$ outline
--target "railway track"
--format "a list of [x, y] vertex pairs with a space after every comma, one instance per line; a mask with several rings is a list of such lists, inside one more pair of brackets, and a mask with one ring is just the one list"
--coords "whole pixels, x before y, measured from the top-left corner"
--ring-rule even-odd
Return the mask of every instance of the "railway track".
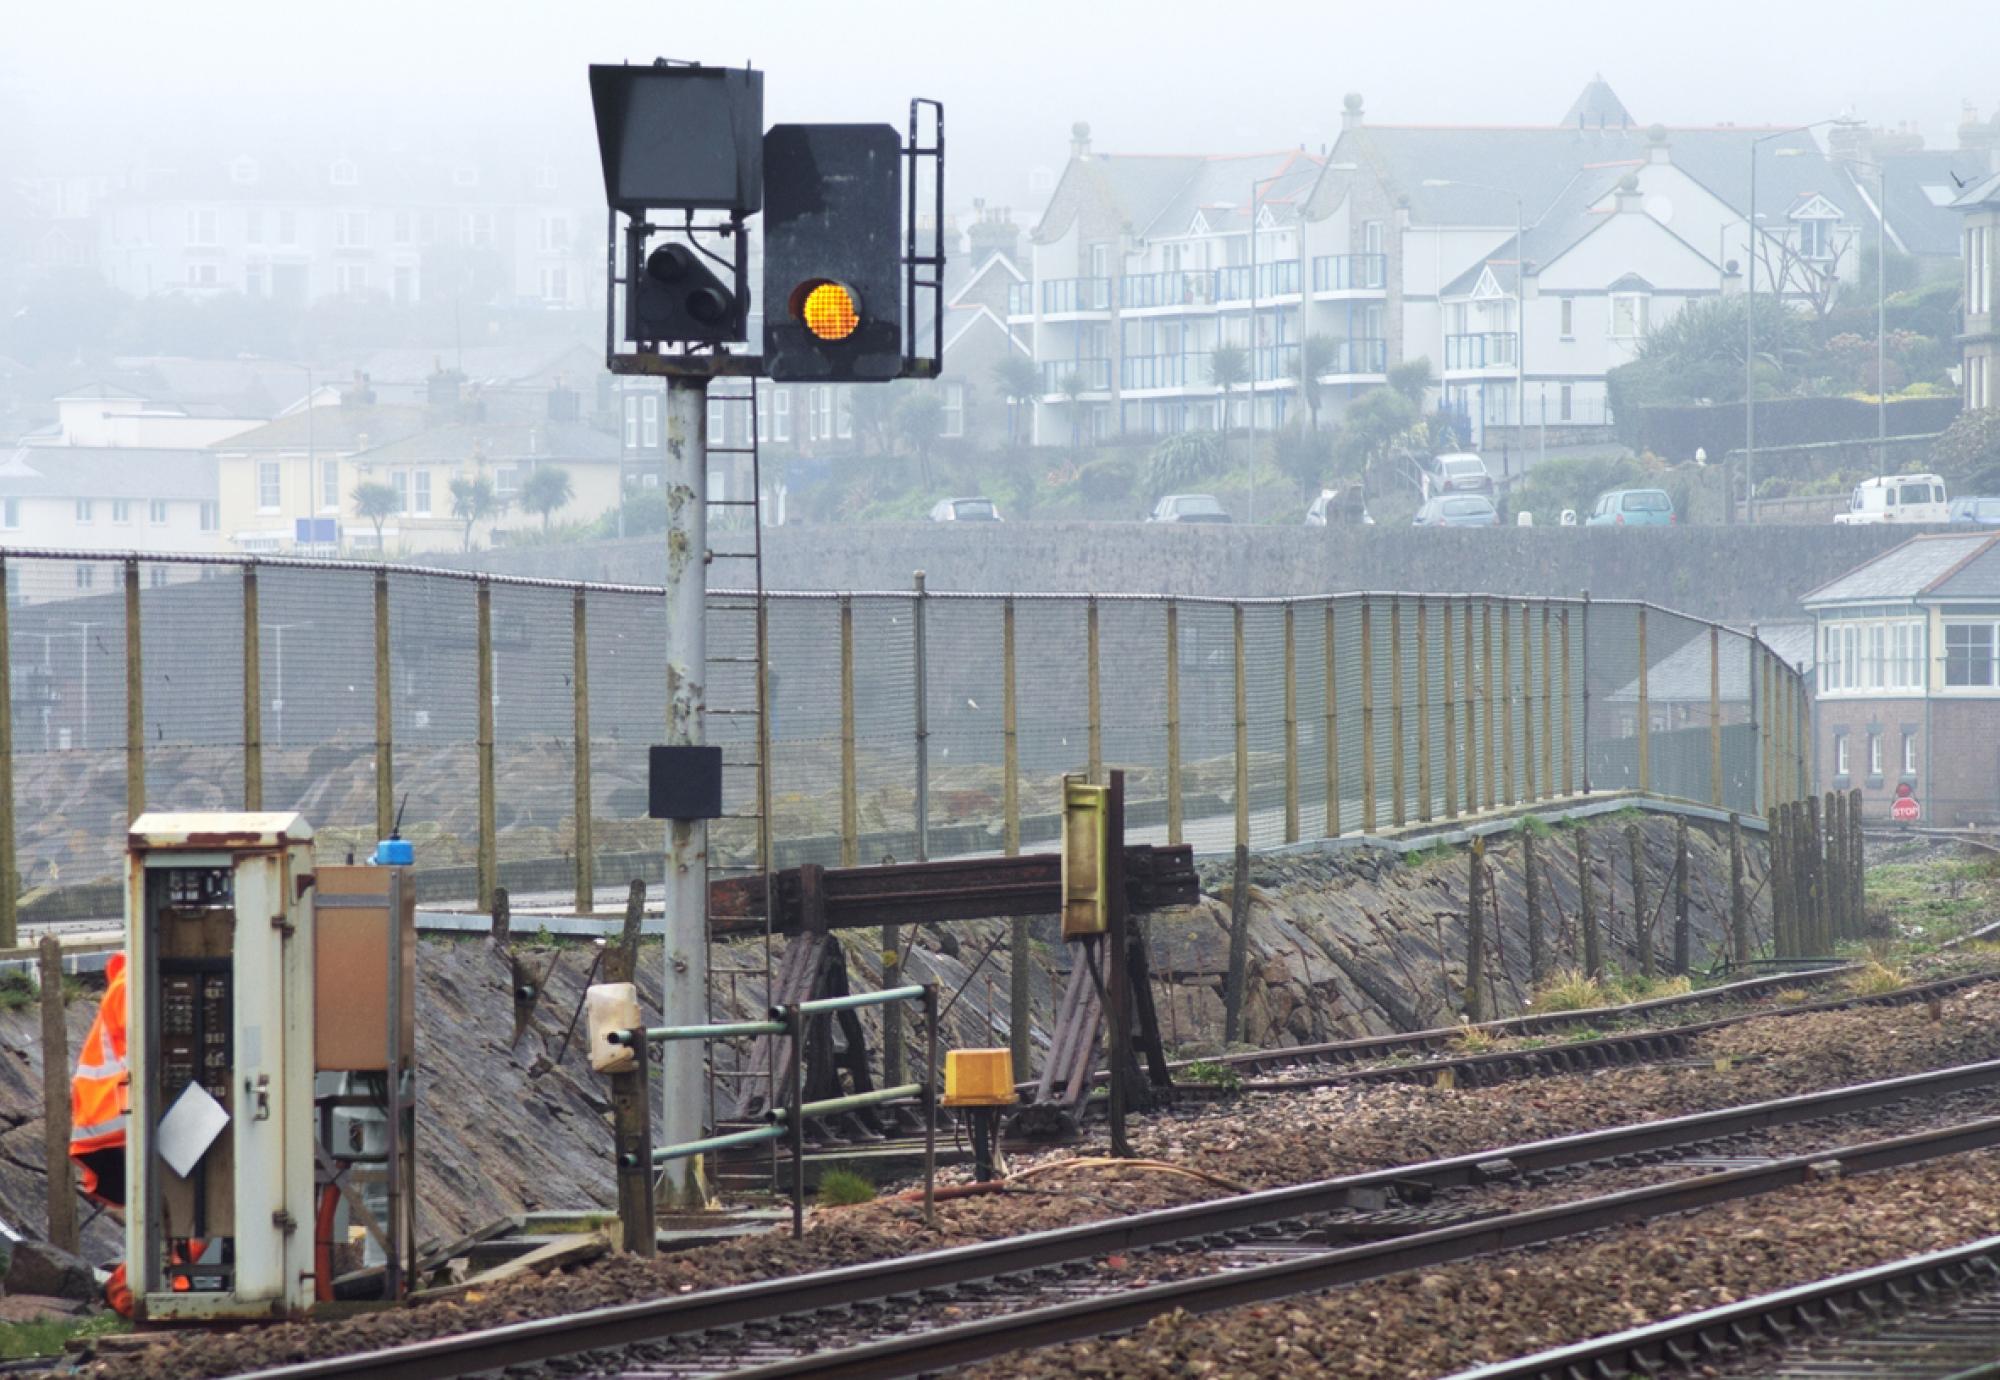
[[1526, 1356], [1457, 1373], [1448, 1380], [1606, 1380], [1610, 1377], [1691, 1374], [1734, 1380], [1988, 1380], [2000, 1377], [2000, 1235]]
[[[1913, 1101], [1981, 1095], [1988, 1110], [2000, 1081], [1998, 1060], [1654, 1122], [1602, 1130], [874, 1263], [527, 1322], [368, 1353], [256, 1372], [266, 1380], [322, 1380], [361, 1375], [399, 1380], [540, 1367], [539, 1374], [661, 1377], [912, 1374], [1006, 1354], [1030, 1336], [1039, 1346], [1125, 1330], [1174, 1307], [1206, 1312], [1562, 1237], [1780, 1189], [1826, 1173], [1829, 1158], [1853, 1174], [2000, 1143], [2000, 1116], [1776, 1157], [1755, 1152], [1757, 1134], [1831, 1118], [1863, 1116]], [[1579, 1168], [1654, 1165], [1679, 1160], [1681, 1178], [1513, 1212], [1439, 1198], [1453, 1190], [1537, 1184]], [[1158, 1273], [1187, 1276], [1136, 1287], [1107, 1261], [1144, 1252]]]

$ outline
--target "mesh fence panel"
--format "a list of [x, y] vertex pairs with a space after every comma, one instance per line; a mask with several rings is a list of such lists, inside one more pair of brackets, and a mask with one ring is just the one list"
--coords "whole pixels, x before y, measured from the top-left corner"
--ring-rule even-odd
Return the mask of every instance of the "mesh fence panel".
[[[1503, 802], [1592, 790], [1641, 789], [1757, 815], [1764, 805], [1758, 722], [1772, 711], [1750, 638], [1658, 608], [1646, 609], [1643, 712], [1638, 605], [1457, 596], [1345, 596], [1243, 605], [1243, 697], [1250, 841], [1261, 848], [1288, 836], [1295, 775], [1300, 837], [1338, 830], [1360, 830], [1372, 794], [1375, 829], [1411, 822]], [[9, 557], [9, 663], [14, 714], [17, 854], [25, 887], [114, 881], [126, 818], [124, 561], [82, 554], [55, 559]], [[303, 567], [265, 561], [257, 567], [258, 703], [265, 808], [302, 811], [333, 850], [364, 852], [376, 836], [374, 572], [365, 567]], [[245, 790], [242, 566], [147, 560], [139, 564], [147, 801], [160, 809], [237, 809]], [[477, 581], [399, 569], [388, 572], [394, 791], [425, 866], [471, 865], [479, 845]], [[492, 581], [496, 853], [558, 889], [576, 845], [573, 588]], [[948, 595], [924, 600], [931, 856], [1000, 849], [1004, 823], [1004, 598]], [[659, 593], [592, 587], [586, 593], [592, 832], [599, 880], [615, 884], [658, 855], [663, 826], [646, 818], [646, 751], [664, 732], [666, 679]], [[842, 861], [841, 605], [837, 596], [773, 596], [767, 609], [773, 831], [778, 865]], [[852, 595], [855, 857], [863, 863], [915, 858], [917, 650], [913, 595]], [[1088, 600], [1020, 596], [1014, 605], [1022, 847], [1043, 850], [1058, 837], [1059, 777], [1089, 763]], [[1204, 852], [1232, 846], [1238, 801], [1236, 605], [1187, 598], [1175, 603], [1182, 835]], [[1164, 838], [1168, 780], [1166, 600], [1099, 598], [1100, 756], [1128, 774], [1128, 822], [1136, 839]], [[726, 751], [725, 811], [712, 839], [718, 863], [755, 863], [757, 843], [756, 617], [748, 599], [717, 591], [709, 625], [708, 738]], [[1367, 610], [1370, 727], [1364, 734], [1363, 610]], [[1338, 739], [1333, 789], [1326, 780], [1329, 705]], [[1287, 609], [1293, 638], [1287, 703]]]

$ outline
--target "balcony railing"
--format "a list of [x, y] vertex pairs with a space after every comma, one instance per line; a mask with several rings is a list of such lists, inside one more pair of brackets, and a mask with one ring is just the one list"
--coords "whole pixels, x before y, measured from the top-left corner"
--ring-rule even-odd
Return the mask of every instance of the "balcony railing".
[[1253, 352], [1254, 373], [1256, 382], [1297, 380], [1300, 368], [1300, 346], [1295, 343], [1258, 346]]
[[1110, 360], [1101, 356], [1073, 359], [1044, 361], [1041, 366], [1042, 372], [1043, 392], [1045, 396], [1059, 395], [1064, 392], [1064, 380], [1073, 373], [1081, 382], [1081, 392], [1106, 391], [1110, 388]]
[[1254, 296], [1260, 298], [1299, 293], [1299, 260], [1282, 260], [1255, 265], [1237, 265], [1214, 270], [1216, 283], [1214, 296], [1217, 301], [1248, 301], [1253, 295], [1252, 287], [1254, 282]]
[[1331, 357], [1323, 372], [1324, 375], [1361, 375], [1382, 374], [1386, 372], [1387, 341], [1383, 338], [1365, 337], [1355, 337], [1333, 340]]
[[1207, 305], [1214, 300], [1212, 273], [1175, 270], [1126, 276], [1118, 280], [1119, 303], [1122, 309], [1135, 309]]
[[1187, 365], [1188, 357], [1180, 354], [1126, 356], [1120, 360], [1120, 385], [1123, 390], [1176, 389], [1186, 388], [1189, 376]]
[[1495, 367], [1513, 367], [1517, 357], [1517, 335], [1513, 332], [1485, 332], [1447, 335], [1445, 341], [1445, 369], [1450, 370], [1468, 370]]
[[1318, 256], [1313, 259], [1311, 280], [1313, 292], [1365, 290], [1384, 290], [1386, 282], [1386, 254], [1374, 253]]
[[1043, 314], [1056, 314], [1109, 310], [1112, 296], [1112, 279], [1104, 277], [1084, 277], [1046, 280], [1041, 283], [1041, 305]]
[[1008, 312], [1010, 316], [1030, 316], [1034, 315], [1035, 284], [1031, 282], [1010, 284], [1008, 290]]

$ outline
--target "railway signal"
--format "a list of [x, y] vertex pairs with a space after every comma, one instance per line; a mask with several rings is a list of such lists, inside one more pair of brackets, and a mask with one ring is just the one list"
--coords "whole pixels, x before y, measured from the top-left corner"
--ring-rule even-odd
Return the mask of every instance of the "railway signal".
[[902, 144], [890, 125], [774, 125], [764, 139], [765, 188], [763, 285], [766, 373], [772, 380], [879, 381], [900, 377], [903, 366], [900, 208]]

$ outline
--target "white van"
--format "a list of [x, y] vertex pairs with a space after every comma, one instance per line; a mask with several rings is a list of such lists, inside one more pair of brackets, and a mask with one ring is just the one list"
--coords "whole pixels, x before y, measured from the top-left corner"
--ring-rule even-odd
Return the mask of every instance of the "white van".
[[1834, 517], [1835, 524], [1870, 524], [1886, 522], [1943, 524], [1949, 520], [1949, 506], [1944, 482], [1939, 475], [1924, 473], [1880, 476], [1863, 481], [1852, 490], [1849, 510]]

